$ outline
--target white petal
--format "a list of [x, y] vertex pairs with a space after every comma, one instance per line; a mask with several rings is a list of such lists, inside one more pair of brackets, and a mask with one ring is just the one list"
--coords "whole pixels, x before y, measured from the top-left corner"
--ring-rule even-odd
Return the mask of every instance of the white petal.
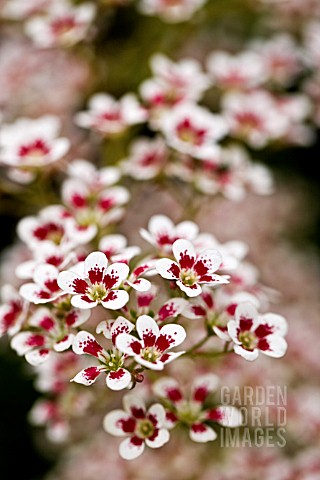
[[109, 372], [107, 376], [106, 383], [108, 387], [112, 390], [117, 391], [127, 388], [130, 385], [131, 381], [131, 376], [130, 372], [125, 369], [121, 368], [115, 372]]
[[[149, 362], [151, 361], [146, 360], [140, 356], [139, 355], [135, 355], [134, 358], [135, 361], [145, 367], [150, 369], [151, 370], [160, 371], [164, 369], [164, 366], [165, 362], [158, 360], [154, 362]], [[169, 356], [171, 354], [168, 354], [168, 358]]]
[[160, 309], [159, 309], [157, 317], [160, 321], [163, 321], [168, 318], [174, 318], [181, 314], [188, 307], [188, 303], [185, 299], [181, 298], [173, 298], [164, 303]]
[[184, 292], [185, 292], [187, 296], [192, 298], [193, 297], [199, 296], [202, 292], [202, 289], [200, 285], [199, 284], [195, 284], [191, 287], [184, 284], [180, 280], [176, 282], [178, 287]]
[[47, 303], [56, 297], [54, 295], [52, 296], [46, 294], [49, 292], [44, 291], [42, 287], [40, 287], [34, 283], [26, 283], [20, 287], [19, 294], [26, 300], [32, 303], [36, 304]]
[[266, 337], [266, 341], [268, 344], [269, 348], [267, 349], [259, 350], [264, 354], [274, 358], [280, 358], [284, 356], [287, 350], [287, 344], [286, 340], [282, 337], [277, 335], [270, 335]]
[[167, 429], [161, 428], [163, 429], [159, 429], [157, 436], [151, 440], [147, 438], [145, 441], [146, 445], [152, 448], [159, 448], [169, 441], [170, 437], [170, 435]]
[[12, 338], [10, 345], [16, 351], [19, 356], [25, 355], [29, 351], [35, 348], [39, 347], [43, 347], [45, 343], [45, 337], [41, 334], [30, 332], [20, 332]]
[[126, 333], [120, 333], [116, 338], [116, 347], [122, 352], [128, 355], [133, 356], [137, 355], [141, 349], [142, 347], [142, 342], [135, 337]]
[[85, 276], [90, 279], [91, 283], [93, 283], [102, 281], [106, 269], [108, 265], [108, 261], [104, 253], [98, 251], [90, 253], [85, 260], [84, 264]]
[[127, 281], [127, 282], [133, 289], [137, 291], [144, 292], [150, 290], [151, 286], [151, 282], [143, 278], [139, 278], [133, 282]]
[[122, 410], [118, 409], [119, 410], [114, 410], [110, 412], [104, 417], [103, 422], [103, 426], [104, 430], [112, 435], [117, 436], [127, 436], [128, 432], [124, 431], [122, 422], [125, 422], [131, 419], [131, 415], [126, 412]]
[[245, 359], [249, 361], [253, 361], [257, 359], [259, 354], [259, 350], [257, 349], [252, 350], [254, 351], [250, 351], [245, 349], [240, 345], [234, 345], [234, 352], [239, 355], [243, 357]]
[[82, 370], [76, 375], [70, 381], [85, 385], [85, 386], [89, 386], [94, 383], [100, 374], [101, 373], [101, 369], [100, 367], [92, 366], [93, 367], [88, 367]]
[[151, 415], [156, 422], [155, 424], [156, 428], [161, 428], [164, 424], [166, 416], [165, 410], [163, 406], [161, 404], [157, 403], [158, 404], [153, 404], [149, 409], [147, 413], [147, 416]]
[[217, 389], [220, 382], [219, 377], [213, 374], [209, 373], [209, 374], [199, 376], [193, 383], [192, 388], [192, 399], [201, 403], [206, 399], [208, 395], [215, 391]]
[[67, 334], [63, 339], [59, 341], [54, 344], [54, 350], [57, 352], [62, 352], [68, 349], [72, 344], [75, 336], [73, 335], [75, 334]]
[[175, 257], [178, 263], [180, 263], [182, 269], [183, 268], [189, 268], [184, 266], [186, 262], [188, 266], [189, 262], [191, 266], [190, 269], [194, 263], [196, 256], [195, 249], [193, 245], [190, 241], [183, 239], [178, 239], [173, 243], [172, 250]]
[[[109, 320], [105, 321], [105, 320], [99, 323], [96, 328], [96, 333], [101, 334], [101, 333], [106, 337], [104, 338], [110, 339], [112, 338], [111, 329], [111, 328], [114, 323], [114, 321], [113, 320]], [[123, 318], [125, 317], [120, 317]]]
[[171, 219], [164, 215], [155, 215], [150, 218], [148, 225], [148, 229], [151, 234], [154, 238], [156, 238], [161, 235], [171, 235], [175, 228], [175, 227]]
[[74, 328], [78, 327], [84, 323], [88, 320], [91, 314], [90, 310], [72, 309], [68, 314], [66, 317], [66, 321], [67, 325]]
[[[168, 377], [163, 377], [156, 381], [153, 385], [153, 391], [157, 396], [169, 399], [172, 402], [177, 401], [172, 399], [176, 398], [178, 401], [182, 399], [182, 395], [179, 384], [174, 378]], [[172, 394], [169, 393], [172, 392]]]
[[207, 250], [199, 255], [194, 266], [194, 270], [200, 269], [200, 268], [202, 264], [205, 269], [207, 269], [209, 274], [215, 272], [221, 266], [222, 262], [222, 257], [219, 251], [214, 249], [210, 250]]
[[271, 313], [267, 313], [262, 316], [261, 320], [264, 325], [267, 325], [271, 327], [272, 333], [273, 334], [279, 335], [283, 336], [287, 334], [288, 328], [287, 322], [285, 318], [283, 316], [276, 314]]
[[189, 436], [190, 434], [190, 439], [196, 442], [203, 443], [205, 443], [209, 441], [213, 441], [217, 438], [217, 434], [216, 433], [212, 428], [202, 423], [200, 424], [193, 424], [190, 429]]
[[167, 341], [169, 345], [167, 348], [171, 349], [172, 348], [179, 345], [184, 341], [186, 337], [186, 333], [185, 329], [181, 325], [175, 324], [167, 324], [161, 328], [159, 337], [157, 341], [157, 345], [162, 345], [164, 341]]
[[88, 332], [84, 331], [80, 331], [74, 339], [72, 348], [75, 353], [79, 355], [85, 354], [89, 354], [98, 357], [98, 355], [104, 352], [103, 349], [92, 334]]
[[219, 406], [217, 409], [222, 418], [218, 420], [218, 423], [226, 427], [234, 428], [242, 425], [243, 419], [242, 415], [241, 410], [235, 407], [231, 406]]
[[126, 279], [129, 273], [129, 269], [128, 265], [122, 262], [112, 263], [106, 270], [106, 275], [109, 275], [115, 278], [118, 278], [118, 280], [114, 285], [114, 287], [118, 287], [122, 282], [122, 281]]
[[26, 353], [25, 358], [28, 363], [34, 366], [40, 365], [41, 364], [45, 362], [49, 357], [51, 353], [50, 350], [46, 349], [36, 349]]
[[248, 302], [243, 302], [245, 303], [240, 303], [237, 307], [235, 313], [235, 319], [239, 324], [241, 319], [245, 319], [252, 320], [254, 326], [255, 323], [256, 325], [258, 314], [256, 307], [252, 304]]
[[145, 404], [144, 400], [140, 397], [137, 395], [133, 393], [129, 393], [123, 397], [123, 402], [124, 410], [135, 417], [140, 417], [141, 419], [141, 415], [146, 412]]
[[57, 279], [59, 272], [57, 268], [52, 265], [48, 264], [42, 264], [44, 265], [39, 265], [35, 270], [33, 278], [36, 284], [46, 287], [46, 283], [49, 281], [52, 281]]
[[228, 333], [233, 342], [234, 342], [239, 345], [242, 343], [238, 340], [238, 324], [236, 321], [232, 320], [231, 319], [228, 323], [227, 328], [228, 326]]
[[51, 312], [48, 308], [44, 307], [39, 307], [29, 319], [28, 322], [30, 326], [32, 326], [45, 329], [46, 330], [50, 330], [58, 324], [52, 315]]
[[132, 460], [138, 457], [143, 453], [145, 446], [145, 444], [143, 440], [139, 445], [133, 443], [133, 442], [130, 437], [121, 442], [119, 449], [119, 453], [122, 458], [126, 460]]
[[114, 344], [117, 336], [121, 333], [127, 333], [129, 334], [134, 328], [134, 324], [129, 321], [125, 317], [119, 316], [113, 323], [110, 330], [110, 339], [111, 337]]
[[154, 319], [147, 315], [141, 315], [137, 320], [136, 325], [136, 329], [140, 337], [144, 342], [144, 346], [154, 346], [155, 342], [159, 335], [159, 328], [157, 324]]
[[167, 258], [163, 258], [159, 260], [158, 260], [156, 264], [156, 269], [157, 271], [163, 278], [171, 280], [175, 280], [179, 278], [180, 270], [180, 266], [175, 262]]
[[192, 241], [197, 235], [199, 231], [199, 227], [194, 222], [188, 221], [183, 221], [176, 226], [176, 233], [177, 237], [178, 237]]
[[127, 240], [125, 236], [124, 235], [116, 234], [111, 234], [113, 235], [109, 235], [103, 236], [100, 240], [99, 245], [99, 249], [102, 251], [108, 251], [110, 250], [116, 252], [125, 248], [127, 244]]
[[71, 302], [72, 306], [76, 307], [74, 308], [85, 309], [90, 309], [95, 307], [99, 304], [98, 303], [97, 301], [89, 301], [91, 302], [82, 299], [82, 295], [76, 295], [72, 297]]
[[163, 365], [170, 363], [185, 353], [185, 351], [181, 351], [177, 352], [167, 352], [161, 357], [161, 361]]
[[113, 310], [117, 310], [122, 308], [129, 300], [129, 293], [124, 290], [112, 290], [108, 296], [111, 297], [109, 300], [107, 296], [106, 300], [101, 302], [101, 305], [105, 308]]
[[88, 283], [76, 273], [72, 271], [63, 271], [59, 273], [57, 280], [58, 286], [63, 290], [68, 293], [72, 294], [77, 293], [84, 292], [85, 286]]

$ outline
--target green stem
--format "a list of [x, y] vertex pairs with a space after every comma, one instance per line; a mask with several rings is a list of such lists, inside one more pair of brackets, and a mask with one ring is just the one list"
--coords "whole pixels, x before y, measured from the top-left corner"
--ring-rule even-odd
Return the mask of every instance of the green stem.
[[214, 358], [225, 355], [226, 354], [232, 353], [232, 351], [226, 351], [222, 350], [224, 351], [217, 351], [199, 352], [194, 352], [193, 355], [198, 357], [209, 358]]
[[194, 353], [195, 351], [196, 350], [206, 343], [206, 341], [210, 338], [209, 335], [205, 335], [207, 336], [203, 338], [203, 339], [198, 342], [184, 353], [184, 355], [196, 354], [198, 353]]

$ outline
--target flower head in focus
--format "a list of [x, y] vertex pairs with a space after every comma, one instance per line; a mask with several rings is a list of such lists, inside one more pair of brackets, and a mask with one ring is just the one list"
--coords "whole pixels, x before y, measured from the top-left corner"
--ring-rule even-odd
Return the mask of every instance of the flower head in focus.
[[134, 459], [142, 454], [146, 445], [152, 448], [159, 448], [169, 441], [169, 431], [164, 427], [165, 419], [165, 411], [162, 405], [158, 403], [152, 405], [147, 411], [143, 400], [134, 394], [128, 394], [123, 399], [124, 410], [115, 410], [110, 412], [104, 417], [103, 424], [105, 430], [112, 435], [123, 437], [129, 437], [121, 442], [119, 449], [120, 456], [125, 459], [130, 460]]
[[96, 251], [86, 257], [85, 261], [67, 271], [60, 272], [57, 279], [58, 284], [64, 293], [68, 293], [73, 295], [71, 302], [73, 306], [84, 309], [93, 308], [100, 304], [105, 308], [115, 310], [122, 308], [129, 301], [129, 294], [124, 290], [118, 289], [123, 281], [127, 278], [129, 271], [129, 267], [123, 263], [116, 263], [108, 265], [108, 260], [104, 253]]
[[164, 278], [170, 280], [175, 281], [178, 287], [190, 297], [194, 297], [201, 294], [201, 284], [207, 284], [214, 286], [230, 283], [226, 277], [214, 273], [222, 265], [222, 258], [220, 253], [216, 250], [206, 250], [199, 254], [196, 254], [193, 244], [187, 240], [179, 239], [173, 243], [172, 248], [176, 261], [167, 258], [163, 258], [157, 261], [156, 268], [159, 274]]
[[260, 316], [255, 306], [250, 303], [245, 302], [239, 304], [235, 311], [235, 319], [228, 322], [228, 332], [234, 343], [234, 351], [247, 360], [252, 361], [258, 357], [259, 351], [271, 357], [279, 358], [285, 355], [287, 348], [287, 343], [283, 337], [287, 332], [287, 321], [280, 315], [269, 313]]

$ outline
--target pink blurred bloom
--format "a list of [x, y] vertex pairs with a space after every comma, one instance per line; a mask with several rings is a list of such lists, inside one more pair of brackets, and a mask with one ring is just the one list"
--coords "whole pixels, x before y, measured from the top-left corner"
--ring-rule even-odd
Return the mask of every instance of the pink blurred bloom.
[[89, 28], [95, 15], [96, 8], [93, 2], [83, 3], [77, 6], [64, 2], [52, 2], [45, 15], [39, 16], [34, 16], [25, 22], [25, 30], [28, 36], [32, 39], [36, 46], [43, 48], [49, 48], [59, 46], [68, 46], [73, 45], [81, 41], [87, 36]]
[[133, 142], [130, 146], [129, 156], [121, 162], [121, 168], [124, 173], [138, 180], [149, 180], [161, 173], [168, 159], [168, 154], [166, 146], [163, 140], [159, 137], [152, 139], [144, 138], [140, 137]]
[[141, 236], [149, 243], [155, 247], [161, 252], [166, 253], [171, 253], [173, 243], [179, 239], [185, 239], [190, 241], [194, 240], [199, 231], [198, 227], [194, 222], [186, 221], [181, 222], [175, 225], [170, 218], [164, 215], [153, 215], [148, 222], [148, 229], [140, 229]]
[[20, 355], [24, 355], [28, 363], [32, 365], [38, 365], [48, 359], [52, 351], [58, 352], [62, 352], [68, 349], [72, 344], [74, 338], [74, 334], [70, 330], [83, 324], [90, 316], [90, 312], [74, 309], [67, 313], [64, 318], [59, 318], [47, 308], [41, 307], [35, 311], [33, 315], [28, 320], [28, 324], [30, 330], [17, 333], [11, 340], [11, 347]]
[[196, 158], [206, 158], [211, 155], [215, 155], [217, 149], [216, 142], [228, 133], [228, 127], [227, 123], [222, 116], [214, 114], [204, 108], [192, 103], [183, 103], [173, 109], [161, 118], [160, 127], [169, 146], [181, 153], [189, 155]]
[[163, 20], [170, 23], [176, 23], [183, 22], [188, 20], [192, 17], [194, 13], [204, 5], [206, 0], [140, 0], [139, 8], [141, 12], [147, 15], [154, 15], [158, 16]]
[[[14, 177], [17, 181], [25, 182], [33, 180], [36, 171], [45, 167], [52, 163], [56, 162], [65, 156], [69, 149], [70, 145], [70, 141], [66, 138], [59, 137], [60, 123], [59, 119], [54, 116], [47, 115], [36, 119], [21, 118], [10, 124], [2, 124], [0, 131], [0, 162], [12, 168]], [[19, 178], [19, 169], [22, 169], [21, 174]]]
[[77, 113], [75, 117], [76, 124], [84, 128], [92, 129], [105, 136], [121, 134], [132, 125], [145, 122], [147, 118], [147, 112], [140, 105], [134, 94], [127, 94], [117, 101], [110, 95], [102, 93], [97, 93], [89, 100], [89, 110]]
[[27, 305], [23, 298], [19, 294], [14, 288], [11, 284], [5, 284], [1, 289], [1, 300], [2, 302], [0, 306], [0, 337], [6, 334], [11, 336], [17, 333], [20, 329], [26, 316]]
[[207, 68], [213, 80], [215, 86], [222, 89], [229, 90], [248, 90], [258, 86], [264, 83], [266, 76], [265, 66], [261, 58], [258, 54], [248, 51], [242, 52], [236, 55], [232, 55], [224, 51], [214, 51], [209, 56], [207, 60]]
[[282, 137], [288, 127], [289, 119], [279, 110], [273, 97], [266, 91], [263, 90], [250, 93], [228, 93], [223, 99], [223, 106], [224, 114], [229, 122], [231, 132], [231, 136], [242, 139], [254, 148], [263, 148], [270, 142]]
[[190, 439], [196, 442], [203, 443], [217, 439], [217, 434], [213, 428], [207, 424], [214, 422], [226, 427], [237, 427], [241, 425], [242, 421], [242, 416], [240, 410], [232, 406], [220, 406], [212, 408], [206, 406], [209, 395], [216, 390], [219, 380], [217, 376], [213, 374], [199, 375], [195, 380], [192, 385], [190, 397], [185, 397], [177, 381], [170, 377], [164, 377], [154, 383], [153, 388], [154, 393], [160, 397], [166, 400], [168, 407], [166, 414], [166, 424], [167, 428], [172, 428], [178, 423], [185, 423], [189, 428], [189, 433]]

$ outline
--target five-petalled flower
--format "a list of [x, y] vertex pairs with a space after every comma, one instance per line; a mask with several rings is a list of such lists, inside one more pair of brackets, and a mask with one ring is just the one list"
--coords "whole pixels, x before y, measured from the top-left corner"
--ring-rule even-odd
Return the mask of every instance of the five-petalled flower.
[[[103, 372], [107, 373], [106, 383], [109, 388], [116, 391], [126, 388], [131, 384], [131, 374], [127, 369], [123, 368], [124, 362], [124, 355], [114, 348], [107, 351], [98, 343], [93, 335], [85, 331], [81, 331], [76, 336], [73, 343], [73, 350], [77, 355], [88, 354], [95, 357], [99, 360], [100, 365], [87, 367], [79, 372], [71, 381], [88, 386], [95, 382], [98, 376]], [[120, 316], [112, 325], [108, 330], [108, 322], [101, 322], [97, 328], [97, 333], [103, 332], [106, 337], [111, 339], [114, 344], [119, 333], [127, 332], [128, 333], [133, 329], [134, 325], [125, 318]]]
[[136, 326], [136, 330], [141, 340], [128, 333], [120, 333], [117, 337], [115, 342], [118, 349], [129, 356], [133, 356], [135, 361], [148, 368], [154, 370], [163, 370], [164, 365], [172, 361], [184, 353], [184, 351], [176, 352], [166, 352], [170, 349], [181, 344], [186, 339], [186, 333], [184, 328], [180, 325], [172, 324], [168, 324], [159, 329], [159, 327], [154, 319], [147, 315], [142, 315], [137, 319]]
[[173, 243], [172, 250], [177, 262], [167, 258], [160, 259], [156, 264], [156, 268], [158, 272], [163, 278], [175, 281], [178, 287], [190, 297], [194, 297], [200, 295], [202, 291], [200, 284], [209, 284], [212, 286], [229, 283], [226, 277], [214, 273], [222, 265], [222, 258], [220, 254], [217, 250], [206, 250], [197, 255], [194, 247], [192, 243], [183, 239], [178, 239]]
[[[122, 308], [129, 301], [129, 296], [127, 292], [118, 288], [127, 277], [129, 272], [129, 267], [123, 263], [115, 263], [108, 266], [108, 261], [104, 253], [100, 252], [93, 252], [87, 256], [84, 262], [66, 271], [61, 272], [58, 277], [58, 284], [63, 291], [73, 295], [71, 302], [73, 306], [80, 308], [93, 308], [99, 304], [108, 309], [115, 310]], [[82, 274], [77, 273], [81, 270]]]
[[228, 322], [228, 333], [234, 343], [234, 351], [247, 360], [252, 361], [258, 357], [259, 351], [271, 357], [278, 358], [282, 357], [286, 353], [287, 347], [287, 341], [283, 338], [287, 331], [287, 321], [280, 315], [271, 313], [267, 313], [263, 315], [259, 315], [255, 306], [248, 302], [238, 304], [235, 313], [235, 319]]
[[162, 405], [158, 403], [154, 404], [147, 410], [142, 399], [133, 394], [127, 394], [123, 399], [124, 410], [114, 410], [108, 413], [104, 418], [103, 425], [105, 430], [114, 436], [129, 437], [122, 441], [119, 448], [119, 452], [121, 457], [128, 460], [135, 459], [144, 452], [145, 444], [152, 448], [159, 448], [169, 441], [169, 431], [164, 427], [165, 419], [165, 411]]
[[166, 424], [167, 428], [172, 428], [179, 423], [186, 424], [189, 428], [189, 433], [190, 439], [196, 442], [203, 443], [217, 439], [217, 432], [207, 423], [218, 423], [223, 426], [230, 427], [237, 427], [241, 425], [242, 421], [242, 415], [240, 410], [232, 406], [227, 406], [205, 407], [210, 394], [216, 390], [219, 380], [217, 376], [213, 374], [205, 374], [196, 378], [191, 387], [191, 394], [186, 397], [182, 391], [177, 381], [170, 377], [164, 377], [157, 381], [153, 386], [154, 393], [165, 400], [168, 407], [166, 414]]

